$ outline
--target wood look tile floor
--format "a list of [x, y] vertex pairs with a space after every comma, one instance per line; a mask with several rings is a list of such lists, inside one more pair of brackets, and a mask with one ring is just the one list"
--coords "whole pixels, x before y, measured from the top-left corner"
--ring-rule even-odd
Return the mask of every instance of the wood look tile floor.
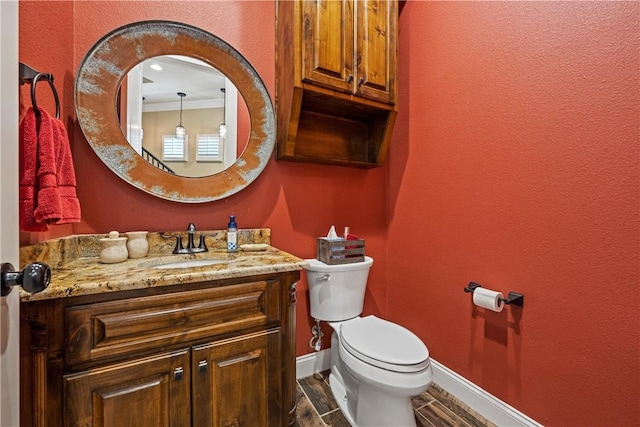
[[[496, 427], [493, 423], [488, 421], [466, 405], [440, 388], [437, 384], [432, 383], [426, 391], [412, 400], [417, 427]], [[351, 427], [339, 409], [330, 389], [328, 376], [329, 370], [297, 381], [297, 421], [299, 427]]]

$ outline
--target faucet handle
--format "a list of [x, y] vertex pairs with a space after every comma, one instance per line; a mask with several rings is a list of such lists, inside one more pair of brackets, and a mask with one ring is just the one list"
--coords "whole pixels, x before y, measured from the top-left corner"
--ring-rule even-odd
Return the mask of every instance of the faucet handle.
[[187, 230], [190, 233], [192, 233], [196, 231], [196, 227], [194, 223], [189, 223]]
[[164, 233], [160, 233], [160, 236], [166, 239], [171, 238], [176, 238], [176, 245], [173, 251], [174, 254], [184, 253], [184, 249], [182, 241], [182, 236], [175, 234], [177, 235], [165, 235]]
[[200, 235], [200, 237], [198, 249], [203, 252], [207, 252], [208, 250], [205, 239], [205, 235], [204, 233]]

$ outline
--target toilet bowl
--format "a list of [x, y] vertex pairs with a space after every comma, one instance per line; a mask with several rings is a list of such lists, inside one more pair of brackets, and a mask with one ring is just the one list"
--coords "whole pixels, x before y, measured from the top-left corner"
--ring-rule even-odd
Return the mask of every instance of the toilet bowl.
[[330, 386], [339, 407], [349, 422], [355, 427], [384, 426], [395, 427], [416, 425], [410, 398], [426, 390], [433, 376], [427, 347], [414, 333], [401, 326], [374, 316], [361, 317], [368, 272], [374, 260], [366, 256], [364, 262], [339, 265], [327, 265], [317, 260], [307, 260], [309, 265], [306, 269], [310, 295], [311, 314], [317, 321], [327, 321], [332, 328]]

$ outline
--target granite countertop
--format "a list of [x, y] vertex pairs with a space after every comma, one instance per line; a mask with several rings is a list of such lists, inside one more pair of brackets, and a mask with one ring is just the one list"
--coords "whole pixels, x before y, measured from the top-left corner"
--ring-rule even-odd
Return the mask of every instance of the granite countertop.
[[[51, 283], [48, 288], [39, 293], [31, 294], [21, 290], [20, 297], [23, 302], [60, 298], [137, 289], [185, 284], [211, 280], [224, 279], [300, 270], [306, 266], [306, 261], [271, 246], [263, 251], [245, 251], [241, 250], [236, 253], [227, 253], [223, 246], [226, 236], [224, 231], [205, 232], [210, 237], [207, 243], [211, 247], [207, 253], [173, 255], [172, 250], [176, 239], [163, 239], [160, 233], [149, 233], [148, 238], [150, 249], [148, 257], [127, 260], [121, 263], [104, 264], [99, 261], [100, 239], [106, 235], [81, 235], [44, 242], [29, 247], [21, 248], [21, 265], [36, 261], [46, 262], [52, 269]], [[239, 230], [239, 244], [252, 243], [261, 243], [270, 244], [270, 231], [267, 229]], [[153, 268], [160, 265], [187, 260], [214, 260], [222, 262], [211, 265], [182, 268]]]

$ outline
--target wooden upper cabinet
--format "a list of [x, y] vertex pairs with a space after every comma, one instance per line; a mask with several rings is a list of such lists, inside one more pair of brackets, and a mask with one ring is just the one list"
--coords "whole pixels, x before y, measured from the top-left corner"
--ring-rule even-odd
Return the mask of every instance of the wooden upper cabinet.
[[357, 80], [355, 81], [357, 93], [363, 96], [394, 104], [396, 100], [395, 93], [397, 49], [396, 33], [397, 19], [396, 13], [397, 7], [395, 2], [376, 0], [355, 1], [357, 6], [356, 47]]
[[302, 58], [304, 73], [303, 80], [347, 92], [353, 92], [354, 70], [354, 29], [353, 4], [349, 1], [316, 0], [303, 2], [304, 18], [304, 54]]
[[394, 2], [377, 0], [340, 1], [330, 0], [317, 0], [303, 2], [304, 18], [304, 54], [302, 58], [305, 81], [391, 104], [395, 103], [394, 93], [395, 82], [396, 48], [395, 28], [397, 19]]
[[380, 166], [385, 160], [393, 127], [397, 114], [397, 38], [398, 2], [394, 0], [277, 0], [276, 71], [277, 159], [334, 164], [366, 168]]

